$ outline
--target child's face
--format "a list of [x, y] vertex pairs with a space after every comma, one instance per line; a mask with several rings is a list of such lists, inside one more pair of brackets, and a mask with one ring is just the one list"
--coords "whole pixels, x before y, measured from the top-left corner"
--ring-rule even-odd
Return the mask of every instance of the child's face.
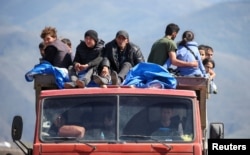
[[214, 67], [212, 63], [210, 62], [209, 62], [204, 66], [207, 73], [209, 73], [210, 70], [213, 70]]
[[206, 59], [205, 58], [205, 50], [199, 50], [201, 57], [202, 60]]
[[46, 38], [43, 38], [45, 45], [47, 45], [54, 42], [54, 41], [57, 39], [53, 37], [49, 34], [44, 37]]

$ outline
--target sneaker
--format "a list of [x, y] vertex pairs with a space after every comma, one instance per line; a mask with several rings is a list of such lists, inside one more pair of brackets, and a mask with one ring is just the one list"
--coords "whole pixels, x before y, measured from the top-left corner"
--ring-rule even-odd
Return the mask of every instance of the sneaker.
[[85, 82], [80, 80], [76, 80], [76, 84], [78, 87], [79, 88], [85, 88]]
[[93, 75], [93, 79], [95, 83], [100, 85], [104, 85], [108, 84], [110, 80], [109, 79], [111, 78], [107, 77], [102, 77], [98, 75]]
[[118, 76], [116, 71], [112, 71], [111, 73], [111, 77], [112, 85], [120, 85], [120, 80]]
[[77, 76], [73, 75], [71, 77], [71, 81], [76, 82], [77, 78], [78, 80]]
[[64, 88], [67, 89], [75, 88], [77, 86], [73, 83], [75, 82], [67, 82], [64, 84]]

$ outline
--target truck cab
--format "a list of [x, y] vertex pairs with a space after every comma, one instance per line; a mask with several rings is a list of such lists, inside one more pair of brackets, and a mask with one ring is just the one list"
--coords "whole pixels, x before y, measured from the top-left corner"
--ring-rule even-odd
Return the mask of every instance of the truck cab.
[[[136, 88], [124, 86], [93, 87], [81, 89], [57, 89], [55, 83], [53, 76], [47, 75], [39, 75], [35, 77], [34, 86], [36, 93], [36, 123], [33, 148], [28, 148], [21, 142], [22, 126], [23, 124], [21, 116], [15, 116], [13, 120], [12, 131], [12, 137], [14, 142], [22, 149], [25, 154], [41, 155], [46, 154], [115, 154], [139, 154], [143, 155], [148, 154], [152, 154], [191, 155], [203, 155], [207, 154], [207, 126], [206, 101], [209, 96], [208, 80], [204, 78], [176, 77], [178, 82], [177, 89]], [[223, 123], [211, 123], [209, 133], [210, 138], [223, 138], [224, 134]]]

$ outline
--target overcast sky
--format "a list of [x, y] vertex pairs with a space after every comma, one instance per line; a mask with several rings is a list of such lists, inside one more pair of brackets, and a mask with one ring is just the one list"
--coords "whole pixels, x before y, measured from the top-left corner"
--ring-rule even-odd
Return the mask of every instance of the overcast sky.
[[46, 26], [53, 26], [57, 28], [59, 37], [68, 37], [72, 42], [74, 47], [78, 44], [80, 39], [83, 39], [84, 32], [90, 29], [96, 30], [101, 38], [106, 42], [110, 41], [118, 30], [123, 29], [128, 31], [132, 41], [141, 46], [147, 58], [148, 51], [153, 41], [164, 34], [164, 30], [166, 25], [171, 22], [176, 22], [175, 19], [178, 16], [183, 16], [212, 5], [219, 2], [228, 1], [226, 0], [179, 0], [175, 1], [169, 0], [150, 0], [146, 1], [142, 0], [124, 0], [126, 1], [108, 0], [104, 1], [96, 0], [89, 1], [85, 0], [76, 0], [72, 1], [66, 0], [60, 0], [60, 3], [56, 0], [42, 0], [44, 1], [36, 0], [32, 1], [22, 0], [10, 0], [6, 1], [3, 1], [0, 7], [0, 27], [1, 25], [0, 33], [14, 33], [18, 31], [26, 32], [34, 37], [31, 39], [40, 40], [39, 36], [42, 29]]

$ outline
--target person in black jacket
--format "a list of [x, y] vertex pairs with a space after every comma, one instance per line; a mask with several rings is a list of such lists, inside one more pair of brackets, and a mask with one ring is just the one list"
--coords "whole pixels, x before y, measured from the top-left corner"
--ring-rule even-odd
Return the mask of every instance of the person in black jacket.
[[57, 38], [57, 33], [56, 28], [52, 27], [45, 27], [42, 31], [40, 36], [43, 40], [45, 47], [44, 51], [44, 55], [42, 59], [43, 60], [50, 62], [52, 66], [64, 68], [68, 69], [69, 66], [72, 65], [72, 61], [70, 52], [68, 47], [62, 41]]
[[122, 83], [130, 69], [131, 68], [141, 62], [145, 62], [144, 56], [143, 55], [139, 47], [133, 43], [129, 41], [129, 36], [127, 32], [123, 30], [121, 30], [116, 33], [116, 38], [111, 41], [105, 45], [104, 55], [103, 56], [103, 60], [100, 65], [100, 70], [99, 75], [94, 75], [93, 78], [96, 83], [101, 85], [108, 84], [109, 84], [107, 80], [103, 77], [109, 76], [111, 73], [112, 84], [115, 85], [119, 85]]
[[[76, 53], [73, 62], [73, 67], [76, 72], [77, 76], [78, 77], [72, 76], [74, 77], [71, 77], [72, 82], [68, 82], [64, 84], [65, 88], [75, 88], [73, 87], [83, 88], [89, 84], [89, 83], [92, 79], [92, 75], [95, 74], [98, 66], [102, 60], [102, 52], [104, 48], [104, 41], [100, 39], [98, 39], [98, 35], [96, 31], [94, 30], [89, 30], [85, 32], [84, 41], [81, 41], [79, 45], [78, 45], [76, 49]], [[107, 81], [111, 78], [107, 77]]]

